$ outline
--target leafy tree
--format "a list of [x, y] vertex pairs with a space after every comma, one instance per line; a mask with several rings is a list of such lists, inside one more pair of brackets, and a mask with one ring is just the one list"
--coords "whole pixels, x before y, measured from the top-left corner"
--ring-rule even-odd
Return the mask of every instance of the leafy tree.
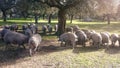
[[30, 15], [32, 15], [34, 17], [35, 21], [35, 23], [38, 23], [38, 19], [40, 16], [41, 15], [47, 12], [46, 11], [46, 10], [48, 6], [42, 3], [34, 1], [35, 0], [20, 0], [17, 2], [17, 6], [16, 6], [18, 11], [21, 13], [24, 18], [26, 18]]
[[111, 17], [112, 17], [115, 12], [115, 1], [113, 0], [98, 0], [98, 2], [96, 2], [96, 5], [95, 10], [97, 14], [97, 15], [102, 16], [104, 16], [104, 19], [106, 16], [108, 24], [110, 24]]
[[30, 6], [29, 0], [18, 0], [15, 8], [17, 10], [17, 14], [18, 12], [22, 17], [27, 18], [29, 14], [29, 12], [28, 12], [30, 8], [31, 4]]
[[38, 17], [41, 11], [41, 6], [39, 2], [32, 2], [31, 5], [31, 10], [35, 20], [35, 23], [38, 23]]
[[120, 5], [119, 3], [117, 10], [117, 17], [120, 18]]
[[15, 0], [0, 0], [0, 10], [2, 11], [3, 15], [3, 21], [6, 21], [6, 11], [10, 9], [15, 6], [16, 2]]
[[86, 2], [83, 3], [85, 4], [79, 4], [75, 7], [70, 8], [67, 10], [67, 14], [68, 14], [70, 19], [70, 23], [72, 23], [72, 21], [73, 17], [77, 17], [78, 18], [79, 16], [79, 20], [83, 19], [85, 17], [93, 16], [94, 14], [94, 10], [93, 12], [94, 8], [93, 10], [94, 5], [91, 3], [94, 3], [94, 1], [90, 0], [92, 1]]
[[72, 23], [72, 21], [74, 17], [74, 16], [76, 13], [76, 9], [74, 8], [69, 9], [67, 10], [67, 14], [70, 20], [70, 23]]
[[48, 16], [48, 22], [50, 25], [52, 17], [53, 16], [58, 12], [58, 9], [53, 7], [51, 8], [49, 7], [46, 11], [46, 12]]
[[92, 1], [90, 0], [36, 0], [34, 1], [38, 1], [45, 4], [49, 5], [51, 7], [55, 7], [59, 9], [58, 12], [58, 36], [60, 36], [63, 32], [64, 34], [66, 23], [66, 17], [67, 9], [72, 8], [79, 5], [80, 4], [87, 4], [85, 3]]

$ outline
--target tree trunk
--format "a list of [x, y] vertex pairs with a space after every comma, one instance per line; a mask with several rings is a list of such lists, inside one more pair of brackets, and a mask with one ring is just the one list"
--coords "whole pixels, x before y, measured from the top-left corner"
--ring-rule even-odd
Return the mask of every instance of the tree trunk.
[[74, 15], [71, 15], [70, 22], [72, 25], [73, 16]]
[[43, 21], [45, 18], [45, 14], [43, 14], [42, 17]]
[[50, 25], [51, 22], [52, 14], [50, 14], [48, 18], [48, 22]]
[[12, 18], [12, 12], [8, 15], [10, 15], [10, 18]]
[[79, 15], [79, 21], [81, 21], [81, 15]]
[[38, 24], [38, 17], [35, 13], [35, 24]]
[[58, 14], [58, 30], [57, 35], [59, 36], [64, 33], [66, 24], [66, 18], [65, 13], [66, 15], [65, 9], [59, 9]]
[[6, 18], [6, 11], [2, 11], [3, 13], [3, 20], [5, 23], [7, 19]]
[[22, 15], [26, 20], [28, 15], [26, 11], [22, 11]]
[[105, 20], [105, 16], [103, 16], [102, 19], [103, 22]]
[[107, 18], [108, 26], [110, 23], [110, 16], [111, 15], [107, 14]]

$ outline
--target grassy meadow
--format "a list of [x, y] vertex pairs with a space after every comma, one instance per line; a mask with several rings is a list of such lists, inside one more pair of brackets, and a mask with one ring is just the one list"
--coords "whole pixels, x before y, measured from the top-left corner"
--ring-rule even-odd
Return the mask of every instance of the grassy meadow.
[[[38, 52], [34, 55], [35, 56], [29, 57], [27, 48], [26, 50], [20, 48], [20, 49], [15, 48], [11, 48], [8, 50], [4, 50], [5, 45], [1, 40], [0, 43], [0, 68], [120, 68], [120, 47], [112, 47], [108, 48], [104, 47], [100, 47], [100, 49], [97, 49], [93, 47], [88, 47], [90, 46], [83, 48], [85, 47], [79, 47], [74, 50], [73, 51], [71, 47], [59, 47], [60, 43], [57, 41], [57, 37], [54, 35], [43, 35], [43, 40], [41, 44], [42, 48], [40, 48], [40, 46]], [[109, 24], [108, 26], [107, 22], [81, 22], [78, 20], [73, 20], [73, 23], [71, 24], [69, 23], [69, 19], [67, 22], [67, 26], [76, 25], [77, 25], [82, 29], [87, 29], [94, 30], [98, 32], [105, 32], [107, 31], [111, 33], [111, 34], [114, 33], [120, 34], [120, 22], [111, 22], [110, 26]], [[21, 29], [21, 25], [25, 23], [31, 23], [35, 21], [32, 19], [10, 19], [5, 23], [1, 21], [3, 20], [0, 20], [0, 24], [1, 26], [7, 24], [17, 23], [20, 27]], [[47, 20], [40, 20], [38, 25], [39, 29], [40, 31], [41, 29], [41, 25], [43, 24], [47, 24]], [[52, 23], [53, 27], [57, 22], [57, 20], [53, 20]], [[54, 48], [52, 47], [54, 44]]]

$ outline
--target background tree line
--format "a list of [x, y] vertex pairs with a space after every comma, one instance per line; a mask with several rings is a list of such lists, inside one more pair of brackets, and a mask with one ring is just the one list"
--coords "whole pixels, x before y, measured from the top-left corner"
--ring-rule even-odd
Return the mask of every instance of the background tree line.
[[51, 19], [56, 18], [54, 19], [58, 19], [58, 33], [59, 35], [63, 33], [65, 31], [66, 21], [68, 19], [70, 19], [70, 23], [72, 23], [72, 20], [75, 19], [79, 19], [81, 21], [107, 21], [109, 25], [111, 20], [112, 20], [116, 21], [120, 19], [120, 7], [119, 0], [88, 0], [0, 0], [0, 8], [2, 15], [3, 21], [5, 22], [8, 15], [11, 18], [21, 18], [21, 17], [26, 19], [27, 18], [31, 17], [35, 19], [35, 23], [38, 23], [38, 19], [48, 19], [48, 23], [51, 23]]

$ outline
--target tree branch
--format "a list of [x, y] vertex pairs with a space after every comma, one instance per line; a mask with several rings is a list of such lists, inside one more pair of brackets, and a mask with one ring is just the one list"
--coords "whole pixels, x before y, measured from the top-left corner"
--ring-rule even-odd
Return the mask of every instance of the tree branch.
[[39, 0], [40, 3], [41, 1], [41, 3], [49, 5], [51, 7], [55, 7], [60, 8], [61, 7], [61, 3], [60, 5], [59, 0]]

